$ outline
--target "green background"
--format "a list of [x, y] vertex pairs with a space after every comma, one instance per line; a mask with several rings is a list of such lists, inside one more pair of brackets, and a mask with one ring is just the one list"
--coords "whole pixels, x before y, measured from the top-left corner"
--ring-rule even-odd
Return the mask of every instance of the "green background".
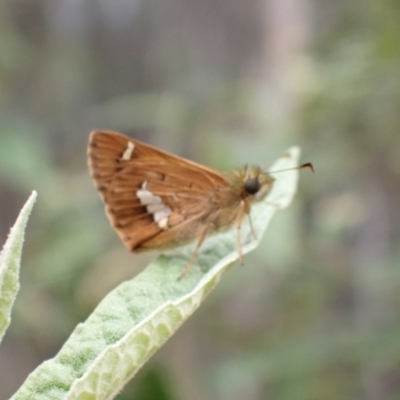
[[140, 271], [155, 255], [129, 255], [107, 222], [100, 200], [92, 184], [86, 166], [87, 138], [92, 129], [114, 129], [222, 171], [245, 165], [269, 163], [290, 145], [301, 145], [304, 161], [313, 161], [317, 174], [301, 172], [299, 191], [292, 206], [275, 216], [259, 248], [245, 257], [245, 267], [235, 266], [201, 308], [145, 367], [117, 399], [166, 400], [196, 399], [201, 400], [285, 400], [400, 399], [400, 271], [399, 267], [400, 129], [400, 5], [398, 1], [216, 0], [135, 0], [39, 1], [19, 0], [0, 3], [0, 243], [4, 243], [9, 229], [33, 188], [39, 195], [28, 227], [23, 259], [21, 290], [14, 309], [12, 324], [0, 348], [0, 400], [9, 398], [38, 363], [55, 355], [77, 323], [83, 321], [109, 289]]

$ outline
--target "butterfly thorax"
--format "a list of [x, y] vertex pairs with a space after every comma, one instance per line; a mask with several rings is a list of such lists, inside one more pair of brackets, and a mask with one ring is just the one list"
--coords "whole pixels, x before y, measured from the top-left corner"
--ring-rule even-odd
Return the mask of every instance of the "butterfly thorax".
[[230, 227], [238, 218], [240, 208], [243, 207], [243, 214], [249, 214], [252, 202], [260, 201], [265, 198], [270, 191], [274, 180], [271, 176], [258, 167], [246, 167], [236, 170], [226, 176], [229, 187], [221, 187], [218, 192], [218, 199], [219, 207], [212, 212], [208, 219], [211, 224], [218, 230], [224, 229]]

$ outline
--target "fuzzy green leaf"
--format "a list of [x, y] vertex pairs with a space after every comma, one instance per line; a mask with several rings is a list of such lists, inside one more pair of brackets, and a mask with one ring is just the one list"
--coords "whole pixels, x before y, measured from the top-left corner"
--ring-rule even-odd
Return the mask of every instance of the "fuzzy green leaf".
[[19, 214], [16, 222], [12, 228], [6, 242], [0, 255], [0, 343], [11, 320], [11, 311], [19, 289], [19, 278], [20, 262], [26, 225], [31, 211], [36, 199], [37, 195], [34, 190]]
[[[73, 400], [108, 399], [115, 397], [138, 370], [165, 342], [196, 309], [215, 286], [222, 276], [238, 258], [236, 229], [209, 237], [202, 245], [195, 264], [187, 276], [177, 281], [193, 252], [194, 246], [187, 246], [161, 256], [137, 277], [120, 285], [105, 298], [87, 320], [78, 326], [55, 358], [44, 363], [31, 374], [17, 393], [13, 396], [12, 400], [43, 399], [69, 399]], [[243, 223], [241, 235], [244, 254], [256, 247], [275, 211], [288, 205], [291, 201], [296, 189], [298, 174], [296, 169], [278, 175], [272, 191], [266, 201], [253, 206], [251, 213], [252, 222], [258, 241], [253, 238], [248, 222]], [[274, 171], [298, 166], [299, 148], [292, 148], [273, 164], [269, 170]]]

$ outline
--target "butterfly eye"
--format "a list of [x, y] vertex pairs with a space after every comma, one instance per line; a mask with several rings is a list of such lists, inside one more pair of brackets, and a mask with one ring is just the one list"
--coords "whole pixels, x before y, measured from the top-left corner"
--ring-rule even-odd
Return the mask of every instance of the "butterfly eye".
[[252, 195], [258, 192], [261, 186], [259, 181], [257, 177], [253, 177], [255, 178], [249, 178], [245, 181], [244, 186], [245, 189], [248, 194]]

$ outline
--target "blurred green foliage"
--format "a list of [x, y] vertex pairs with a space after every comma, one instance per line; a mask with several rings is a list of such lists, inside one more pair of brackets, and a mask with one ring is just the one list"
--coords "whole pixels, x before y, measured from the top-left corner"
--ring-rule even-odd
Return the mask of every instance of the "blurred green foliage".
[[[259, 250], [246, 257], [246, 266], [234, 268], [202, 308], [155, 357], [119, 397], [123, 399], [266, 399], [283, 400], [398, 399], [400, 395], [400, 316], [399, 200], [400, 196], [400, 3], [391, 0], [319, 2], [281, 0], [240, 2], [219, 0], [185, 1], [80, 2], [4, 1], [0, 7], [0, 235], [2, 244], [28, 194], [35, 188], [39, 196], [27, 233], [23, 257], [22, 285], [10, 329], [0, 348], [0, 400], [10, 397], [37, 363], [54, 355], [77, 323], [83, 320], [108, 290], [143, 267], [149, 258], [128, 255], [108, 224], [86, 169], [86, 144], [90, 130], [100, 128], [118, 130], [223, 171], [248, 163], [266, 163], [291, 144], [302, 146], [305, 161], [313, 161], [317, 174], [303, 174], [295, 204], [275, 218]], [[103, 270], [112, 261], [118, 269]]]

